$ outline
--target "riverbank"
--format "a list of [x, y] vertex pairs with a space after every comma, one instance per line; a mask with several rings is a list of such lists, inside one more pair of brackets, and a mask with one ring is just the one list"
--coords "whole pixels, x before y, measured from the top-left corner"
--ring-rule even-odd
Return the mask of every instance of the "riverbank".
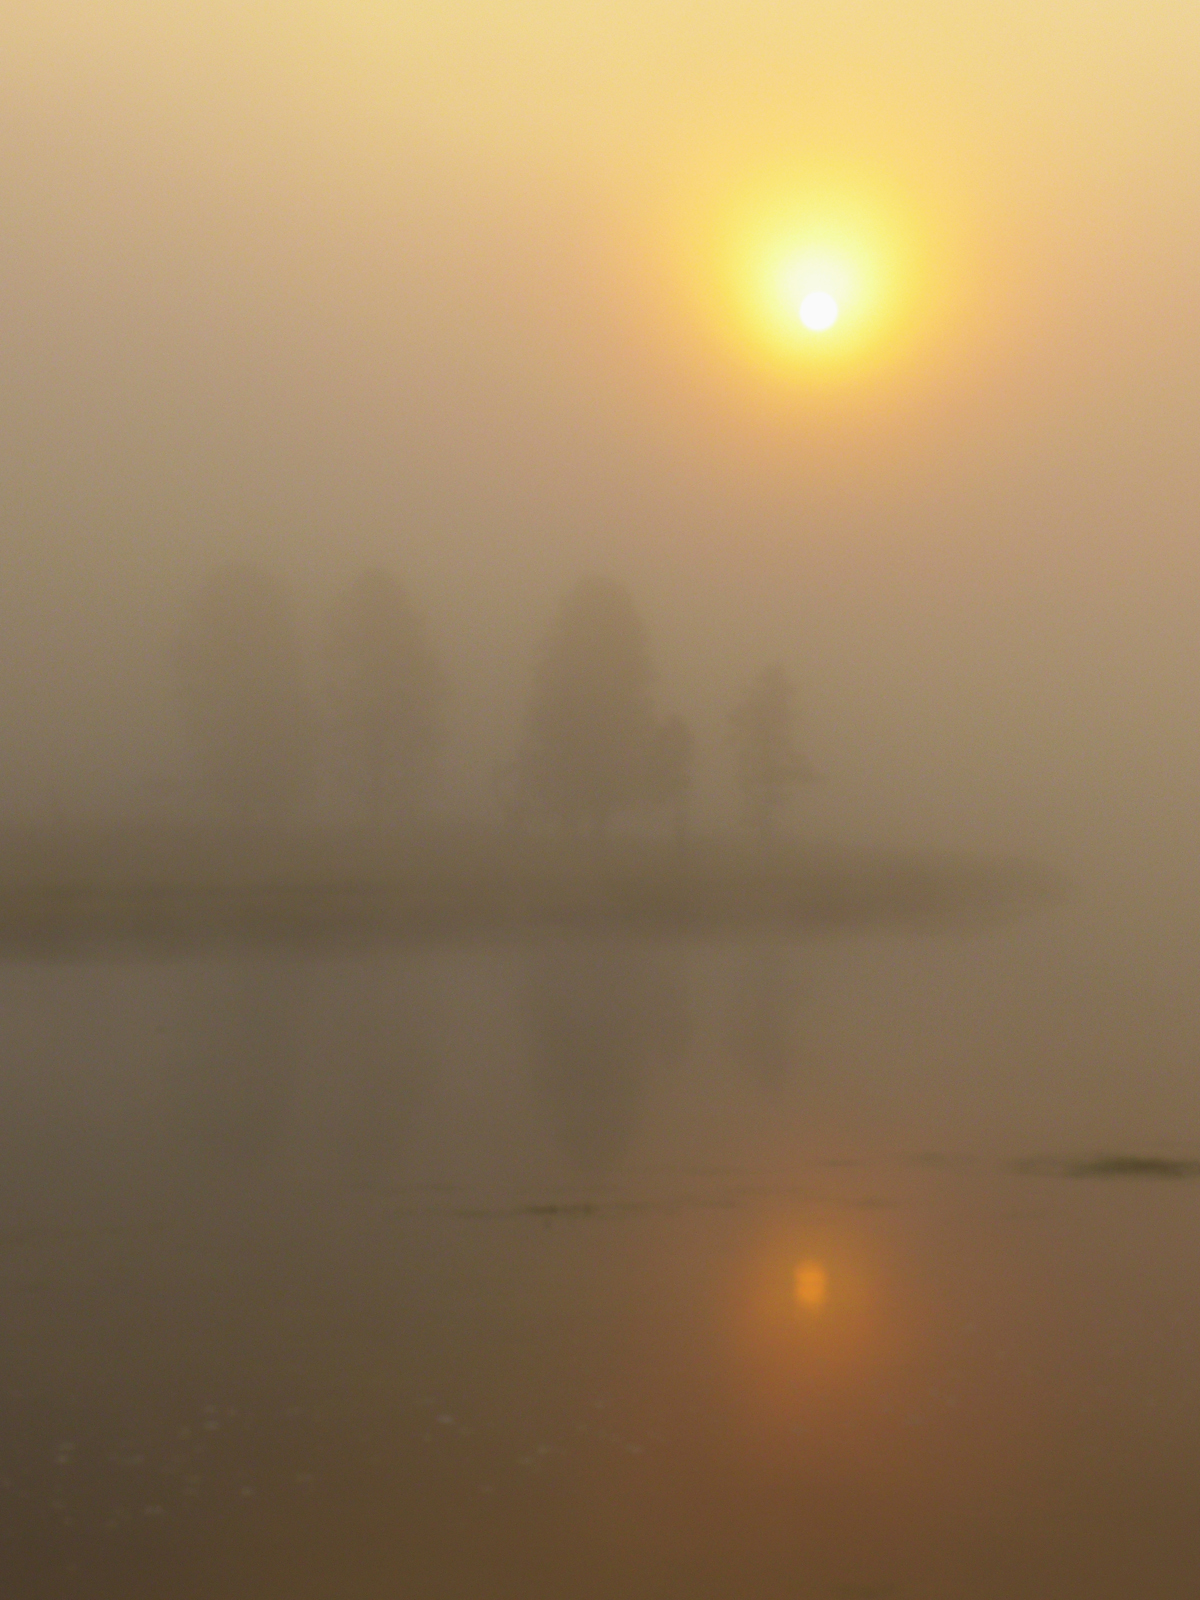
[[117, 946], [165, 950], [227, 943], [321, 945], [543, 935], [558, 930], [673, 935], [771, 927], [796, 930], [896, 924], [939, 924], [1001, 915], [1063, 893], [1062, 881], [1036, 863], [898, 851], [849, 851], [788, 843], [763, 851], [731, 839], [697, 839], [682, 847], [658, 841], [617, 841], [603, 848], [572, 847], [557, 839], [460, 832], [413, 839], [331, 830], [260, 832], [161, 828], [0, 833], [0, 953], [65, 953]]

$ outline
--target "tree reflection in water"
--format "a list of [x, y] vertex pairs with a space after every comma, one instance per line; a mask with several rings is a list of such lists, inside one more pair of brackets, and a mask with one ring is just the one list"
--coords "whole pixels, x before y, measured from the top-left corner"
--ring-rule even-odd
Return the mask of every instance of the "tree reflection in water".
[[766, 938], [748, 943], [735, 970], [730, 1024], [731, 1046], [735, 1058], [765, 1090], [779, 1090], [794, 1071], [800, 1054], [799, 1017], [804, 1001], [804, 992], [797, 968], [798, 962], [794, 947], [776, 938]]
[[686, 997], [678, 980], [663, 961], [622, 941], [597, 939], [555, 945], [531, 954], [525, 996], [534, 1089], [546, 1107], [561, 1145], [581, 1168], [594, 1172], [609, 1169], [620, 1160], [632, 1138], [645, 1088], [655, 1069], [681, 1059], [691, 1036]]
[[304, 966], [287, 956], [249, 952], [207, 963], [199, 969], [183, 1003], [178, 1112], [186, 1141], [224, 1160], [253, 1163], [270, 1157], [281, 1142], [295, 1093], [308, 990]]
[[387, 1176], [401, 1154], [406, 1134], [427, 1082], [437, 1069], [440, 1017], [420, 961], [411, 952], [361, 952], [327, 970], [328, 983], [318, 991], [321, 1030], [316, 1041], [320, 1056], [319, 1087], [336, 1100], [323, 1124], [333, 1135], [334, 1147], [328, 1151], [346, 1181], [369, 1185]]

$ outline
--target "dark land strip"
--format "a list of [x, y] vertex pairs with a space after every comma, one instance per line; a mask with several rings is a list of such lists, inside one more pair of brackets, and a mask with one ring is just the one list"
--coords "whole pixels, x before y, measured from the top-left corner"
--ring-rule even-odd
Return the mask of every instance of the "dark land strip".
[[297, 835], [279, 839], [186, 837], [167, 849], [158, 836], [142, 850], [126, 837], [121, 847], [30, 850], [0, 836], [0, 955], [72, 955], [121, 947], [146, 954], [235, 946], [326, 948], [575, 934], [679, 936], [766, 930], [795, 933], [895, 927], [931, 928], [986, 922], [1064, 897], [1065, 884], [1051, 871], [1026, 861], [901, 852], [832, 852], [782, 846], [766, 852], [702, 841], [682, 850], [666, 846], [568, 850], [555, 842], [483, 840], [370, 850]]

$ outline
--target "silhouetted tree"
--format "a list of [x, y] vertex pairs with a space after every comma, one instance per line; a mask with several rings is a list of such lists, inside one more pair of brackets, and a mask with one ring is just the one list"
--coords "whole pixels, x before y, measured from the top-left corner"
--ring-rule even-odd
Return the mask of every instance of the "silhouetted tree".
[[237, 564], [218, 569], [193, 597], [185, 612], [176, 642], [174, 661], [181, 711], [205, 775], [215, 795], [238, 821], [246, 822], [274, 821], [294, 810], [310, 777], [315, 753], [314, 715], [286, 593], [272, 576], [251, 565]]
[[328, 687], [333, 728], [348, 778], [376, 821], [398, 810], [410, 811], [429, 777], [433, 758], [441, 739], [445, 683], [427, 635], [424, 619], [396, 580], [386, 571], [375, 569], [364, 573], [331, 609], [327, 639]]
[[790, 677], [780, 665], [770, 665], [761, 670], [749, 683], [731, 713], [730, 720], [738, 783], [749, 828], [763, 841], [772, 836], [779, 815], [795, 786], [816, 776], [796, 745], [795, 693]]
[[522, 784], [541, 805], [573, 829], [586, 822], [596, 834], [604, 831], [613, 813], [649, 798], [648, 774], [655, 729], [650, 692], [652, 673], [645, 630], [626, 589], [618, 583], [594, 577], [581, 581], [565, 597], [547, 632], [535, 669], [526, 743], [520, 764]]
[[648, 776], [648, 797], [652, 802], [669, 808], [676, 838], [680, 843], [686, 837], [694, 751], [694, 739], [689, 725], [679, 713], [671, 713], [656, 725], [651, 743]]

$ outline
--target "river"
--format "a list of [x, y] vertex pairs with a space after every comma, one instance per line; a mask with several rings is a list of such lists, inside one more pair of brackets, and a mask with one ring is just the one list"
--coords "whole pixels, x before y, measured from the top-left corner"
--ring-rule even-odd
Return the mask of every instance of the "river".
[[7, 963], [0, 969], [5, 1035], [0, 1093], [0, 1567], [13, 1600], [766, 1600], [1150, 1600], [1192, 1593], [1200, 1567], [1194, 1488], [1200, 1480], [1200, 1185], [1192, 1181], [1200, 1106], [1200, 1000], [1187, 947], [1166, 964], [1083, 900], [973, 929], [657, 942], [608, 937], [334, 954], [265, 952]]

